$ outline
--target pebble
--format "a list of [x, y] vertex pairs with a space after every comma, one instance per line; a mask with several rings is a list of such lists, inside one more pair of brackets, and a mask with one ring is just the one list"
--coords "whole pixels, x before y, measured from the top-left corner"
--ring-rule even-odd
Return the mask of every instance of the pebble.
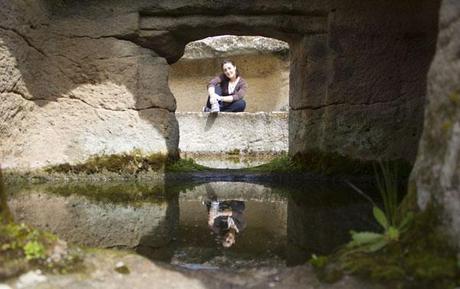
[[34, 271], [30, 271], [20, 276], [18, 281], [15, 286], [19, 289], [20, 289], [28, 287], [32, 287], [37, 284], [43, 282], [47, 281], [47, 277], [42, 274], [41, 270], [36, 270]]

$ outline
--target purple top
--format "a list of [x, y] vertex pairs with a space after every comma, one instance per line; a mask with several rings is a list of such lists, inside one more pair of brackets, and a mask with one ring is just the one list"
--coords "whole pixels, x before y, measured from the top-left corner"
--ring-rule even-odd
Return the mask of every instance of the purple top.
[[[219, 84], [222, 90], [222, 96], [229, 96], [228, 90], [229, 80], [224, 74], [222, 74], [213, 78], [208, 84], [208, 88], [212, 86], [216, 88]], [[234, 90], [234, 93], [230, 95], [233, 97], [233, 101], [236, 101], [240, 99], [243, 99], [246, 93], [248, 86], [245, 80], [240, 76], [239, 75], [239, 80]]]

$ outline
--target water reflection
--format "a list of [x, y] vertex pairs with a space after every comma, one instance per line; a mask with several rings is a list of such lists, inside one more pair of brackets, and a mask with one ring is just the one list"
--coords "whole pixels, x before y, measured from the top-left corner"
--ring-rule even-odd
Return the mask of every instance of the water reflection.
[[52, 191], [57, 187], [41, 186], [33, 186], [12, 194], [9, 198], [8, 204], [16, 222], [23, 222], [53, 232], [64, 240], [84, 245], [107, 248], [116, 247], [124, 247], [133, 248], [141, 244], [153, 247], [161, 247], [169, 243], [175, 237], [179, 216], [178, 198], [158, 199], [145, 199], [141, 202], [115, 202], [107, 200], [103, 201], [76, 194], [60, 195]]
[[308, 193], [304, 193], [306, 189], [292, 189], [288, 199], [287, 238], [288, 243], [287, 250], [287, 265], [293, 265], [302, 264], [314, 254], [320, 255], [325, 254], [329, 254], [341, 245], [349, 241], [350, 237], [349, 230], [374, 230], [378, 228], [371, 218], [371, 205], [359, 195], [355, 193], [347, 187], [338, 185], [334, 186], [319, 184], [308, 184]]
[[[313, 254], [327, 254], [349, 240], [349, 229], [362, 230], [371, 228], [375, 225], [370, 222], [371, 206], [345, 185], [317, 183], [257, 184], [238, 182], [211, 182], [206, 184], [194, 183], [174, 184], [174, 188], [160, 184], [150, 184], [128, 183], [103, 185], [66, 185], [56, 186], [48, 185], [8, 188], [8, 205], [16, 221], [23, 222], [52, 231], [65, 240], [79, 244], [104, 248], [117, 247], [132, 248], [147, 257], [191, 268], [214, 268], [218, 267], [235, 268], [250, 266], [283, 266], [303, 263]], [[211, 201], [219, 201], [219, 212], [210, 217]], [[234, 231], [235, 242], [226, 240], [226, 233]], [[224, 236], [216, 242], [215, 235]], [[228, 247], [225, 242], [232, 243]]]
[[9, 209], [7, 205], [7, 200], [6, 195], [4, 191], [3, 178], [1, 167], [0, 168], [0, 222], [2, 222], [6, 221], [10, 219], [10, 214]]
[[207, 198], [203, 203], [207, 207], [208, 219], [208, 225], [213, 232], [221, 239], [222, 247], [229, 248], [235, 244], [237, 234], [239, 235], [246, 227], [246, 222], [244, 218], [245, 202], [238, 200], [220, 200], [210, 184], [206, 184]]

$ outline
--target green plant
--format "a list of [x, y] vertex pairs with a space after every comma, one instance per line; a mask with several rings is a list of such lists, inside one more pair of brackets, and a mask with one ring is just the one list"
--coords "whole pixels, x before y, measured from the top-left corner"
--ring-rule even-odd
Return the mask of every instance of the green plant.
[[28, 241], [24, 247], [24, 253], [27, 260], [42, 259], [46, 257], [45, 252], [45, 250], [42, 244], [34, 240], [35, 241]]
[[399, 203], [399, 196], [398, 173], [396, 166], [392, 167], [387, 163], [379, 162], [380, 172], [374, 167], [376, 178], [377, 187], [382, 198], [383, 204], [383, 210], [378, 207], [374, 201], [355, 186], [349, 183], [354, 189], [369, 200], [373, 205], [373, 215], [378, 224], [383, 228], [383, 233], [371, 232], [360, 232], [350, 231], [352, 239], [347, 245], [347, 248], [367, 252], [374, 252], [381, 249], [390, 243], [398, 241], [401, 234], [407, 230], [413, 218], [413, 212], [402, 212]]
[[359, 232], [351, 231], [352, 240], [347, 244], [347, 248], [359, 250], [366, 252], [373, 252], [377, 251], [381, 249], [390, 243], [395, 242], [399, 240], [401, 234], [407, 230], [409, 225], [413, 218], [413, 212], [408, 212], [405, 216], [404, 220], [397, 225], [392, 225], [382, 210], [374, 205], [373, 210], [373, 214], [375, 219], [384, 229], [383, 233], [369, 232]]
[[328, 257], [326, 256], [317, 256], [316, 254], [312, 254], [312, 255], [309, 261], [308, 262], [315, 268], [320, 269], [324, 268], [327, 264], [328, 260]]

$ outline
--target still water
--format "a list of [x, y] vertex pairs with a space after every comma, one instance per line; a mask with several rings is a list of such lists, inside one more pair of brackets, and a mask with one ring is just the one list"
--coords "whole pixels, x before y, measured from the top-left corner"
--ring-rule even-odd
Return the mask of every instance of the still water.
[[[16, 222], [23, 222], [52, 232], [68, 242], [92, 247], [129, 249], [153, 259], [192, 269], [241, 268], [259, 266], [282, 267], [305, 263], [312, 254], [325, 254], [330, 253], [349, 240], [349, 230], [365, 230], [377, 228], [372, 219], [371, 204], [345, 184], [309, 181], [293, 182], [286, 184], [263, 182], [256, 183], [220, 181], [201, 182], [176, 182], [172, 185], [162, 183], [116, 182], [100, 184], [51, 184], [10, 186], [6, 188], [8, 206]], [[243, 209], [227, 208], [226, 212], [232, 211], [233, 221], [245, 223], [244, 228], [235, 225], [240, 232], [236, 234], [235, 243], [229, 248], [222, 247], [223, 231], [214, 230], [208, 223], [209, 217], [206, 201], [216, 199], [221, 202], [231, 200], [244, 202]], [[231, 222], [224, 216], [225, 221]]]

